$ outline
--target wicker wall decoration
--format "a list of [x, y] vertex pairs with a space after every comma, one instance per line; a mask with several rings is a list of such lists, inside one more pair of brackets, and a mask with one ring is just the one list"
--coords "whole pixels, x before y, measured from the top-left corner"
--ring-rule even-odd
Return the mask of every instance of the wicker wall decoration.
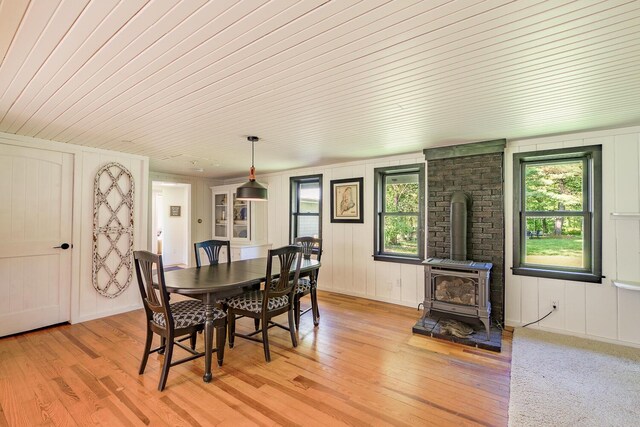
[[134, 184], [133, 176], [125, 167], [118, 163], [113, 162], [105, 165], [97, 173], [94, 182], [93, 244], [93, 262], [92, 279], [94, 288], [102, 295], [111, 298], [115, 298], [127, 289], [132, 279], [133, 222]]

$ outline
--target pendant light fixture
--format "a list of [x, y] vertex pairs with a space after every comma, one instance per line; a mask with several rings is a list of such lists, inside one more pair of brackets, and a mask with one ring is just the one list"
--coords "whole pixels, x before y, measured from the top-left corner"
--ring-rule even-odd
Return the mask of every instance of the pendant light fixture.
[[248, 136], [247, 140], [251, 142], [252, 146], [252, 165], [250, 169], [249, 181], [237, 188], [236, 195], [236, 200], [257, 201], [267, 201], [267, 189], [256, 181], [255, 175], [254, 158], [254, 143], [260, 140], [257, 136]]

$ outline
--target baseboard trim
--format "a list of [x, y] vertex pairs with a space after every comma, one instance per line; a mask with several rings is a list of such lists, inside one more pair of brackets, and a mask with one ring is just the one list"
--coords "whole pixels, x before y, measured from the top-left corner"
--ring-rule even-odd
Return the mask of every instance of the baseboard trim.
[[415, 308], [423, 301], [418, 302], [397, 300], [396, 299], [374, 296], [357, 292], [353, 292], [339, 289], [331, 289], [323, 288], [319, 286], [317, 290], [328, 292], [345, 295], [357, 297], [370, 300], [388, 303], [399, 305], [407, 307]]
[[136, 310], [142, 308], [142, 303], [138, 304], [122, 307], [112, 310], [104, 311], [97, 313], [93, 313], [80, 316], [76, 319], [72, 319], [71, 324], [82, 323], [82, 322], [94, 320], [110, 316], [124, 313]]
[[[636, 348], [640, 348], [640, 343], [636, 343], [592, 335], [574, 332], [560, 329], [545, 327], [541, 327], [534, 324], [526, 327], [532, 329], [564, 335], [577, 337], [602, 342]], [[507, 324], [508, 327], [516, 328], [520, 327], [525, 323], [519, 322], [508, 321]]]

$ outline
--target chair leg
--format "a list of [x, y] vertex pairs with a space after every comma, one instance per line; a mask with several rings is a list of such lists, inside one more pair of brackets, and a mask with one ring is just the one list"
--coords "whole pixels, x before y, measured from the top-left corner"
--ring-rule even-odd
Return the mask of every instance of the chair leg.
[[312, 287], [311, 292], [311, 298], [312, 310], [313, 320], [314, 326], [318, 326], [319, 324], [320, 315], [318, 306], [317, 293], [316, 289]]
[[235, 331], [235, 313], [230, 312], [229, 311], [227, 315], [228, 323], [229, 347], [232, 348], [234, 347]]
[[190, 346], [192, 350], [195, 350], [196, 346], [197, 336], [197, 332], [193, 332], [190, 337]]
[[224, 350], [226, 338], [226, 322], [222, 325], [216, 327], [216, 345], [217, 351], [216, 349], [218, 365], [220, 368], [223, 364], [224, 354]]
[[288, 314], [288, 318], [289, 328], [291, 339], [293, 346], [293, 347], [297, 347], [297, 341], [294, 324], [294, 316], [293, 309], [289, 309]]
[[165, 337], [161, 337], [161, 339], [160, 346], [163, 347], [158, 352], [158, 354], [164, 354], [166, 347], [166, 339]]
[[256, 318], [255, 320], [254, 318], [254, 323], [255, 331], [258, 331], [260, 327], [260, 319]]
[[169, 335], [166, 341], [167, 345], [165, 348], [164, 364], [163, 365], [162, 372], [158, 388], [159, 392], [164, 390], [167, 380], [170, 367], [174, 344], [174, 339], [173, 335]]
[[300, 318], [301, 316], [300, 301], [300, 297], [297, 293], [294, 297], [294, 307], [293, 309], [295, 313], [295, 325], [296, 329], [299, 329]]
[[262, 335], [265, 358], [266, 362], [271, 362], [269, 346], [268, 331], [269, 328], [267, 327], [268, 323], [268, 320], [264, 317], [263, 322]]
[[147, 334], [146, 338], [144, 351], [140, 366], [139, 373], [140, 375], [144, 373], [148, 359], [149, 353], [151, 346], [153, 338], [153, 333], [149, 327], [147, 327]]

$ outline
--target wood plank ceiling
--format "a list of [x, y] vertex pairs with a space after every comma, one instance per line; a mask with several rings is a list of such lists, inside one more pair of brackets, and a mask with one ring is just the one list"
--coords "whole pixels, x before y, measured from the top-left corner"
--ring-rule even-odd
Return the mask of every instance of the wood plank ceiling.
[[2, 0], [0, 10], [0, 131], [150, 156], [153, 170], [196, 175], [192, 168], [203, 168], [205, 176], [223, 178], [244, 176], [250, 164], [250, 146], [244, 138], [253, 133], [264, 140], [255, 146], [258, 173], [422, 150], [426, 147], [501, 138], [515, 138], [640, 124], [640, 3], [636, 1], [514, 1], [374, 0], [352, 1], [302, 0], [189, 1], [101, 0]]

